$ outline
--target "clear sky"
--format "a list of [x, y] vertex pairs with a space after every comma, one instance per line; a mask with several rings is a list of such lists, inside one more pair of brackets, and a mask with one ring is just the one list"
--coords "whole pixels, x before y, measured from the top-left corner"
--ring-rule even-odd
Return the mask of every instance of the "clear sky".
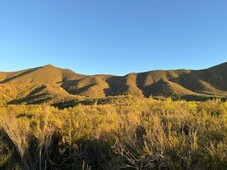
[[72, 69], [76, 72], [84, 74], [90, 74], [107, 73], [119, 75], [123, 75], [130, 72], [139, 72], [160, 69], [177, 69], [181, 68], [194, 69], [206, 68], [227, 61], [227, 0], [0, 0], [0, 71], [11, 71], [51, 64], [59, 67]]

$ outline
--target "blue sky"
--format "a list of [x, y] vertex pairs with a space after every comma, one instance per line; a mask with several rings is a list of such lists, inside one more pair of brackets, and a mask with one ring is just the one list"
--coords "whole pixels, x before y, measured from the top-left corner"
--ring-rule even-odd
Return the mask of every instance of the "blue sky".
[[101, 73], [121, 75], [131, 72], [139, 72], [160, 69], [177, 69], [181, 68], [194, 69], [206, 68], [227, 61], [227, 0], [221, 0], [139, 0], [60, 0], [0, 0], [0, 71], [11, 71], [51, 64], [59, 67], [72, 69], [76, 72], [84, 74], [96, 74]]

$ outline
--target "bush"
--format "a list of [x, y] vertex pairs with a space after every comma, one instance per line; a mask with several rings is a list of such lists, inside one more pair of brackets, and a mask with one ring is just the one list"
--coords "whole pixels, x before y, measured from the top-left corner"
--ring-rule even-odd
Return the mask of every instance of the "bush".
[[173, 101], [169, 99], [162, 101], [151, 99], [136, 99], [132, 98], [118, 98], [115, 102], [91, 105], [80, 105], [62, 110], [46, 105], [9, 105], [0, 108], [0, 169], [227, 169], [227, 104], [218, 100], [202, 102]]

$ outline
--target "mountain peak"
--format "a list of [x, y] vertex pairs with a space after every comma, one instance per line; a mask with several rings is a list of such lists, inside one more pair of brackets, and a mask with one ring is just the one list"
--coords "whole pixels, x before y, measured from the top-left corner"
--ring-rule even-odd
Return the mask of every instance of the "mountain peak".
[[55, 66], [51, 64], [47, 64], [47, 65], [42, 66], [42, 68], [58, 68], [56, 67]]

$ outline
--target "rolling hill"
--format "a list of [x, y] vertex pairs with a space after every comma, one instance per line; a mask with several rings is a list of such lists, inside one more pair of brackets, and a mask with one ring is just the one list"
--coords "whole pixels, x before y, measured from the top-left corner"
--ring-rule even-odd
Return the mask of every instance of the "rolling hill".
[[14, 104], [27, 103], [33, 104], [46, 102], [51, 103], [69, 101], [73, 100], [76, 101], [88, 99], [103, 98], [110, 96], [129, 95], [139, 97], [153, 97], [160, 98], [171, 97], [175, 99], [202, 100], [218, 97], [223, 99], [227, 98], [227, 62], [207, 69], [199, 70], [159, 70], [140, 73], [131, 73], [124, 76], [102, 75], [92, 75], [90, 76], [78, 74], [68, 69], [63, 69], [50, 65], [13, 72], [0, 72], [0, 101], [3, 103], [10, 103]]

